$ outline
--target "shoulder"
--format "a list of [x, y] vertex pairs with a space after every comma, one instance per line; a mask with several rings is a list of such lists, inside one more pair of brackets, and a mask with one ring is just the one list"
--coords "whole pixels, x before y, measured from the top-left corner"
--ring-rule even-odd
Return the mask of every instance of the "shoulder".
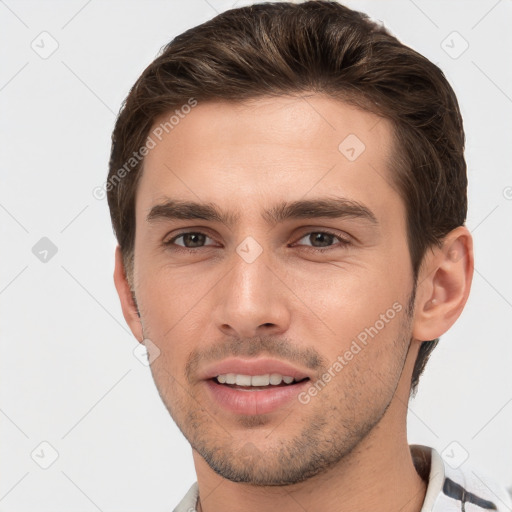
[[466, 504], [460, 509], [466, 512], [481, 512], [484, 510], [491, 510], [503, 512], [512, 510], [512, 502], [511, 497], [508, 491], [488, 476], [484, 471], [470, 466], [466, 466], [454, 469], [445, 464], [445, 477], [443, 487], [442, 501], [450, 500], [460, 504]]
[[423, 446], [413, 445], [410, 450], [416, 460], [418, 457], [425, 458], [430, 454], [430, 467], [427, 491], [424, 505], [421, 512], [482, 512], [487, 511], [508, 512], [512, 511], [512, 499], [508, 491], [501, 485], [491, 479], [485, 472], [466, 463], [456, 467], [447, 463], [435, 449]]

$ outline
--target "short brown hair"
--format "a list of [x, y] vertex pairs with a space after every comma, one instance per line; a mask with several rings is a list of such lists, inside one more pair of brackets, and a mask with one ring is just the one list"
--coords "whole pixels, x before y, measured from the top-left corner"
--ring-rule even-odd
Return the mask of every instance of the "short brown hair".
[[[132, 88], [122, 107], [113, 132], [107, 192], [113, 227], [122, 252], [128, 278], [132, 276], [135, 229], [135, 194], [143, 163], [139, 153], [145, 145], [155, 119], [193, 101], [226, 100], [236, 102], [261, 97], [320, 92], [391, 120], [395, 133], [395, 148], [393, 158], [393, 178], [407, 210], [407, 237], [415, 281], [427, 247], [440, 244], [444, 236], [456, 227], [464, 224], [467, 210], [467, 180], [464, 153], [464, 131], [456, 96], [441, 70], [427, 59], [401, 43], [382, 26], [372, 21], [365, 15], [335, 2], [318, 0], [301, 3], [264, 3], [229, 10], [173, 39], [145, 70]], [[438, 340], [427, 340], [422, 343], [413, 373], [411, 387], [413, 393], [430, 354]], [[137, 152], [139, 158], [131, 160]]]

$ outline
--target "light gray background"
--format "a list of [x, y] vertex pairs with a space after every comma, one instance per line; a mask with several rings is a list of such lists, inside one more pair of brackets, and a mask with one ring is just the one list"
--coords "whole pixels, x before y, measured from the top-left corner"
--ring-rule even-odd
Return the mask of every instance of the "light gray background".
[[[1, 242], [0, 289], [1, 394], [0, 511], [170, 511], [195, 479], [190, 450], [160, 401], [149, 371], [132, 352], [138, 345], [124, 323], [112, 280], [114, 241], [106, 201], [93, 198], [92, 191], [105, 181], [114, 117], [134, 80], [172, 37], [234, 5], [229, 1], [200, 0], [173, 2], [30, 1], [0, 0], [0, 94], [2, 138], [0, 204]], [[460, 462], [468, 454], [465, 464], [482, 468], [505, 485], [512, 484], [512, 388], [510, 323], [512, 303], [511, 263], [512, 201], [511, 151], [512, 119], [512, 38], [510, 29], [511, 1], [415, 1], [351, 1], [346, 3], [383, 21], [400, 39], [440, 65], [455, 88], [465, 120], [470, 185], [468, 226], [476, 239], [476, 269], [471, 297], [462, 318], [437, 347], [410, 408], [410, 441], [429, 444]], [[43, 263], [31, 250], [45, 236], [58, 248], [56, 254]], [[47, 470], [39, 466], [50, 463], [54, 449], [59, 457]], [[50, 56], [39, 54], [51, 51], [55, 39], [59, 48]]]

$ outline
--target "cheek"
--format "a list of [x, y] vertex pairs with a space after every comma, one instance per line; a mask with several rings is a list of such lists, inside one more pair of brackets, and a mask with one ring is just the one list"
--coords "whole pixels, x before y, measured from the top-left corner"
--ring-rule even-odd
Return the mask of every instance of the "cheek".
[[[346, 408], [360, 400], [376, 405], [387, 401], [396, 387], [407, 351], [410, 330], [407, 325], [406, 305], [396, 299], [398, 292], [386, 293], [374, 293], [371, 286], [366, 290], [347, 286], [338, 291], [331, 299], [323, 304], [323, 311], [318, 315], [329, 329], [321, 331], [325, 334], [320, 341], [317, 334], [319, 322], [305, 322], [301, 324], [303, 332], [308, 332], [307, 339], [310, 339], [327, 363], [327, 373], [318, 378], [332, 381], [328, 394], [335, 402], [341, 400]], [[315, 296], [315, 290], [311, 290], [311, 297]]]
[[[294, 302], [298, 318], [311, 327], [317, 326], [322, 323], [327, 327], [332, 337], [346, 340], [354, 338], [361, 332], [378, 322], [378, 326], [385, 320], [387, 331], [391, 329], [390, 325], [399, 323], [396, 319], [401, 310], [405, 310], [405, 303], [409, 290], [407, 281], [389, 271], [385, 272], [369, 265], [347, 265], [341, 266], [327, 265], [317, 267], [317, 271], [309, 269], [304, 272], [288, 270], [286, 282], [300, 300]], [[384, 320], [380, 320], [384, 314]]]
[[356, 417], [363, 409], [368, 412], [380, 409], [388, 404], [392, 397], [399, 380], [407, 352], [408, 342], [408, 329], [404, 310], [396, 311], [399, 307], [395, 304], [395, 308], [383, 309], [383, 315], [365, 324], [361, 322], [358, 327], [352, 326], [352, 336], [344, 328], [347, 323], [339, 322], [338, 337], [332, 337], [330, 345], [321, 347], [324, 356], [328, 362], [326, 372], [318, 376], [317, 381], [311, 384], [320, 389], [324, 386], [322, 382], [327, 383], [324, 389], [319, 395], [318, 404], [329, 404], [330, 408], [343, 409], [346, 418]]
[[137, 299], [139, 303], [145, 337], [149, 338], [158, 346], [160, 353], [158, 359], [154, 364], [158, 366], [163, 366], [176, 378], [183, 374], [184, 361], [191, 350], [191, 343], [209, 316], [204, 310], [204, 296], [209, 287], [207, 281], [204, 276], [178, 270], [160, 269], [152, 265], [144, 266], [153, 270], [139, 274], [139, 281], [137, 289]]
[[144, 310], [146, 316], [165, 324], [160, 326], [165, 331], [164, 327], [169, 329], [173, 322], [177, 323], [181, 317], [192, 311], [201, 300], [205, 293], [215, 282], [213, 273], [195, 265], [171, 266], [165, 259], [165, 255], [154, 257], [150, 255], [141, 255], [138, 261], [139, 265], [137, 296]]

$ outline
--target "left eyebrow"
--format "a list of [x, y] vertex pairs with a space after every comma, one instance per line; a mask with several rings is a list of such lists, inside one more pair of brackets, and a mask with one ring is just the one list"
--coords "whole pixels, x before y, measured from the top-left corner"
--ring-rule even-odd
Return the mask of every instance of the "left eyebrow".
[[368, 221], [373, 224], [378, 225], [378, 221], [374, 213], [367, 207], [361, 203], [347, 198], [327, 198], [323, 199], [301, 200], [288, 203], [284, 202], [273, 207], [263, 213], [264, 219], [270, 224], [276, 224], [289, 219], [305, 219], [321, 217], [332, 218], [358, 218]]
[[[360, 202], [345, 198], [319, 198], [321, 199], [300, 200], [289, 202], [282, 202], [264, 211], [261, 216], [269, 225], [273, 225], [294, 219], [331, 218], [359, 218], [378, 226], [377, 218], [371, 210]], [[165, 202], [152, 207], [146, 218], [148, 222], [165, 219], [196, 220], [203, 220], [220, 222], [231, 228], [240, 218], [240, 214], [232, 211], [222, 212], [214, 203], [202, 203], [168, 198]]]

